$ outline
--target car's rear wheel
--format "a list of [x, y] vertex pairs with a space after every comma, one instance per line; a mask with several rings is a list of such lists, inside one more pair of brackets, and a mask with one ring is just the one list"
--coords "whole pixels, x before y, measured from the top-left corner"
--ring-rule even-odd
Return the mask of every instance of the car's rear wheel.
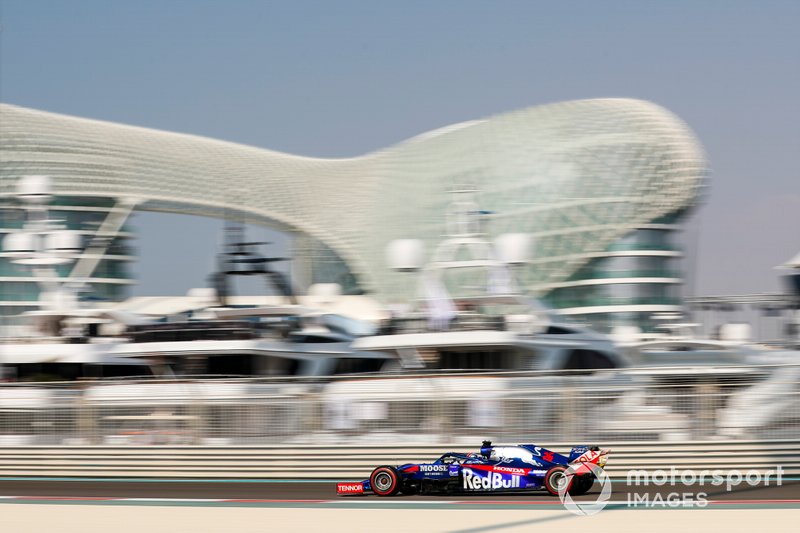
[[370, 485], [373, 492], [379, 496], [392, 496], [397, 494], [400, 490], [401, 486], [399, 473], [396, 469], [390, 466], [381, 466], [373, 470], [370, 476]]
[[595, 478], [593, 474], [589, 474], [585, 475], [577, 476], [573, 479], [572, 485], [569, 489], [569, 494], [573, 496], [578, 496], [582, 495], [586, 493], [590, 490], [594, 483]]
[[568, 477], [565, 472], [567, 467], [560, 466], [555, 466], [548, 470], [544, 479], [544, 486], [549, 493], [554, 496], [558, 496], [561, 487], [567, 485], [565, 490], [569, 490], [571, 487], [573, 477]]

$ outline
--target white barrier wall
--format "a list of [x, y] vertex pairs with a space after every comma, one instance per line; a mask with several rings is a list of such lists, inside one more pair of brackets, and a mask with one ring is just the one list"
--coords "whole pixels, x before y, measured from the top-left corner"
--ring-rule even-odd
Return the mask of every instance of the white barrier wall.
[[[133, 447], [73, 446], [51, 447], [0, 447], [0, 476], [34, 476], [220, 478], [331, 479], [365, 479], [374, 467], [385, 464], [396, 465], [412, 462], [432, 461], [446, 451], [478, 451], [480, 441], [471, 446], [451, 444], [406, 447], [360, 446], [179, 447], [161, 446]], [[695, 441], [669, 443], [593, 442], [612, 451], [606, 469], [614, 477], [625, 477], [631, 469], [662, 470], [756, 470], [761, 472], [782, 468], [785, 475], [800, 475], [800, 442], [793, 440], [776, 441], [711, 442]], [[535, 443], [564, 454], [578, 442], [566, 443]]]

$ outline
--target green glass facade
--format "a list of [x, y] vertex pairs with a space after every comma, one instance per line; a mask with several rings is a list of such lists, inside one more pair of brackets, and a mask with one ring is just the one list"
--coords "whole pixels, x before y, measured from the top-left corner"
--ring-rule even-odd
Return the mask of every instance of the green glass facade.
[[[133, 282], [130, 266], [136, 252], [129, 244], [134, 236], [130, 227], [124, 226], [112, 235], [98, 234], [98, 230], [115, 204], [114, 200], [104, 198], [57, 196], [53, 200], [48, 211], [50, 219], [64, 228], [80, 233], [86, 253], [100, 256], [90, 275], [76, 280], [87, 284], [83, 297], [102, 300], [121, 301], [128, 297], [130, 286]], [[11, 317], [23, 311], [36, 309], [40, 287], [29, 266], [12, 263], [12, 258], [0, 256], [0, 316]], [[25, 210], [10, 196], [0, 207], [0, 241], [10, 232], [21, 229], [25, 220]], [[72, 276], [75, 263], [52, 266], [52, 271], [59, 279]]]

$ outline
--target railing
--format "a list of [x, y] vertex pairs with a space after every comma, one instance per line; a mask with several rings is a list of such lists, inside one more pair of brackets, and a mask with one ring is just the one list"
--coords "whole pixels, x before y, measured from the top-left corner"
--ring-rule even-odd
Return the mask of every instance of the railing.
[[647, 251], [651, 250], [660, 251], [680, 251], [680, 248], [670, 244], [650, 243], [614, 243], [607, 248], [607, 251], [640, 251], [642, 250]]
[[544, 298], [549, 304], [560, 309], [580, 307], [610, 306], [623, 305], [668, 305], [679, 306], [683, 305], [683, 301], [679, 298], [661, 297], [588, 297], [586, 298], [571, 299], [553, 298]]
[[566, 282], [571, 282], [595, 279], [639, 278], [681, 278], [682, 276], [679, 271], [664, 269], [640, 269], [638, 270], [593, 270], [589, 272], [580, 272], [570, 277]]
[[84, 382], [65, 384], [0, 384], [0, 446], [148, 446], [152, 445], [223, 446], [254, 446], [277, 445], [293, 448], [314, 445], [472, 444], [488, 437], [496, 441], [603, 442], [659, 442], [693, 440], [800, 439], [800, 365], [782, 366], [705, 367], [701, 369], [626, 370], [489, 374], [384, 375], [297, 379]]

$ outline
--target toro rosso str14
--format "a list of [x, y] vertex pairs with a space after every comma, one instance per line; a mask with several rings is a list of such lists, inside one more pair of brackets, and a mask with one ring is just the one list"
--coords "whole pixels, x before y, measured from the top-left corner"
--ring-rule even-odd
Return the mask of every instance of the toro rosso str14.
[[491, 442], [485, 440], [479, 453], [446, 453], [432, 463], [414, 463], [397, 466], [380, 466], [374, 469], [368, 479], [361, 482], [337, 484], [337, 494], [344, 495], [373, 493], [379, 496], [391, 496], [399, 494], [441, 494], [533, 490], [543, 489], [555, 496], [564, 485], [569, 493], [576, 496], [588, 492], [594, 484], [595, 476], [589, 464], [603, 469], [607, 459], [608, 450], [601, 450], [595, 446], [578, 446], [573, 448], [567, 456], [530, 444], [511, 446], [492, 446]]

